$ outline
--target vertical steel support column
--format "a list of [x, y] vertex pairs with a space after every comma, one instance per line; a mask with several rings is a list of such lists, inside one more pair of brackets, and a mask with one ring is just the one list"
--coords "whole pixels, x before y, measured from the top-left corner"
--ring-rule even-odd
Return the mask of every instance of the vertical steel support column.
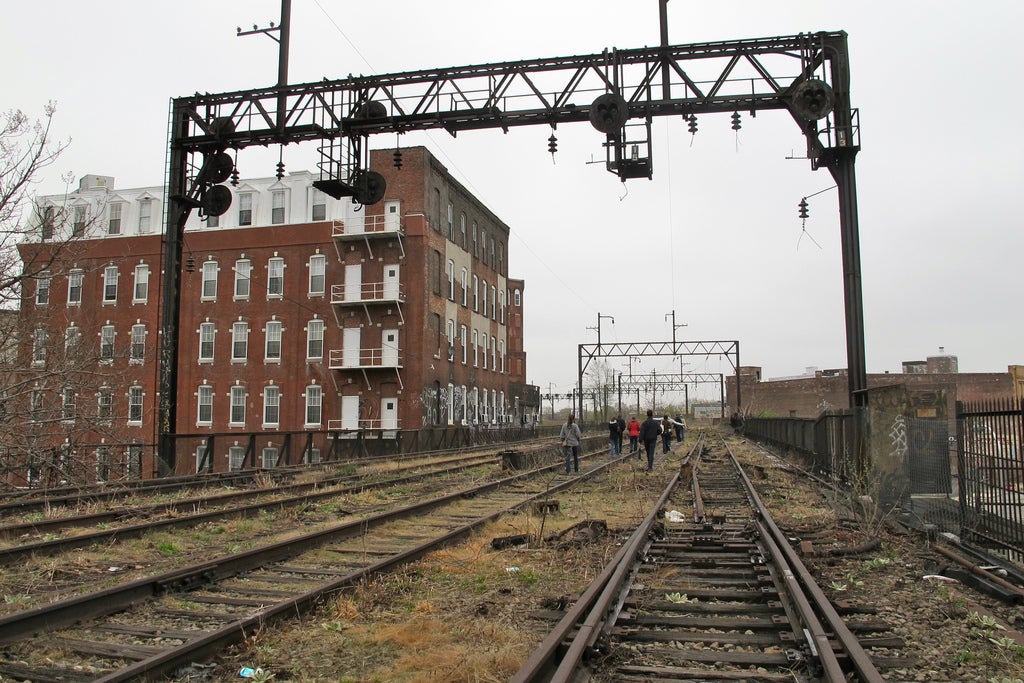
[[158, 409], [158, 472], [161, 476], [174, 473], [176, 464], [174, 434], [176, 427], [176, 414], [181, 261], [183, 245], [183, 231], [191, 209], [181, 200], [187, 195], [187, 154], [174, 142], [187, 134], [188, 116], [176, 100], [172, 106], [172, 114], [167, 193], [168, 207], [163, 242], [164, 263], [159, 361], [160, 365]]
[[[576, 408], [576, 419], [577, 423], [582, 420], [583, 400], [583, 345], [578, 345], [578, 380], [576, 401], [572, 401]], [[598, 348], [600, 348], [600, 339], [598, 343]]]

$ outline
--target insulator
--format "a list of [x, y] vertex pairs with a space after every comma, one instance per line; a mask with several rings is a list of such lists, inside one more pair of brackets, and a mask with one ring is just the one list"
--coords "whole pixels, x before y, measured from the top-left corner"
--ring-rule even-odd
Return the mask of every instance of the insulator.
[[806, 198], [802, 198], [798, 205], [798, 217], [802, 219], [807, 219], [809, 216], [808, 207], [808, 203]]
[[279, 161], [276, 165], [276, 178], [280, 180], [284, 177], [285, 173], [284, 171], [285, 167], [284, 161]]
[[552, 134], [548, 139], [548, 150], [553, 156], [557, 151], [557, 139], [553, 132]]
[[741, 121], [741, 117], [738, 112], [734, 112], [731, 116], [732, 122], [731, 128], [736, 131], [740, 130], [742, 126]]
[[239, 173], [236, 166], [232, 168], [230, 176], [230, 185], [237, 187], [239, 184]]
[[698, 128], [697, 118], [696, 115], [691, 113], [687, 119], [688, 123], [688, 130], [691, 134], [695, 134], [697, 132]]
[[403, 165], [402, 155], [402, 151], [397, 148], [393, 154], [393, 164], [396, 169], [401, 169]]

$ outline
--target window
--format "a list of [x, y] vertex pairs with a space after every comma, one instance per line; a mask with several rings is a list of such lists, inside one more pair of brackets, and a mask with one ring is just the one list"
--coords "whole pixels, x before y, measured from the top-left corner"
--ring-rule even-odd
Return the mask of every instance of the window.
[[315, 319], [308, 322], [307, 327], [307, 359], [319, 359], [323, 358], [324, 333], [324, 321], [319, 319]]
[[36, 328], [33, 333], [33, 350], [32, 361], [34, 365], [41, 365], [45, 363], [46, 357], [47, 331], [43, 328]]
[[309, 265], [309, 295], [323, 295], [325, 292], [325, 280], [326, 256], [318, 254], [310, 256]]
[[201, 300], [214, 300], [217, 295], [217, 285], [218, 265], [216, 261], [205, 261], [202, 267], [202, 279]]
[[436, 186], [433, 190], [431, 197], [431, 204], [430, 208], [431, 212], [431, 218], [435, 219], [432, 226], [436, 232], [441, 233], [442, 231], [440, 216], [441, 208], [440, 190]]
[[315, 188], [312, 188], [312, 204], [311, 219], [314, 221], [321, 221], [326, 220], [326, 195], [321, 191]]
[[74, 206], [73, 214], [72, 237], [79, 237], [83, 236], [87, 219], [87, 206]]
[[491, 288], [491, 312], [490, 316], [492, 320], [497, 320], [497, 300], [496, 287], [492, 285]]
[[207, 228], [215, 228], [220, 227], [219, 221], [221, 217], [212, 215], [206, 215]]
[[213, 390], [212, 386], [206, 385], [201, 385], [198, 390], [197, 425], [211, 425], [213, 418]]
[[63, 422], [73, 422], [76, 414], [76, 397], [74, 389], [69, 387], [65, 387], [62, 392], [62, 399], [61, 418]]
[[30, 417], [32, 421], [38, 421], [42, 419], [44, 407], [44, 394], [42, 389], [32, 389], [30, 396]]
[[138, 233], [145, 234], [151, 232], [151, 221], [153, 200], [149, 199], [140, 200], [139, 210]]
[[262, 458], [262, 468], [272, 468], [277, 466], [279, 458], [279, 450], [274, 447], [264, 447], [261, 452]]
[[234, 282], [234, 299], [239, 300], [248, 299], [250, 294], [251, 274], [251, 261], [247, 259], [240, 259], [235, 262], [234, 271], [235, 275]]
[[264, 398], [263, 421], [264, 427], [271, 426], [278, 426], [280, 421], [280, 388], [276, 386], [267, 386], [264, 390]]
[[308, 448], [303, 455], [305, 464], [315, 464], [321, 462], [321, 450], [318, 448]]
[[462, 268], [461, 273], [461, 304], [466, 307], [468, 300], [468, 272], [466, 268]]
[[230, 424], [236, 426], [243, 426], [245, 422], [246, 396], [244, 387], [236, 385], [231, 387], [230, 398]]
[[490, 362], [490, 367], [492, 371], [497, 370], [496, 356], [497, 350], [497, 346], [495, 337], [491, 335], [490, 340], [490, 351], [491, 355]]
[[148, 265], [144, 264], [140, 264], [135, 267], [134, 278], [133, 303], [147, 303], [148, 299], [149, 271]]
[[45, 305], [49, 303], [50, 293], [51, 279], [49, 271], [41, 271], [36, 279], [36, 305]]
[[55, 221], [55, 208], [52, 206], [48, 206], [43, 209], [43, 213], [41, 227], [41, 239], [44, 241], [52, 238], [53, 236]]
[[109, 421], [112, 416], [112, 411], [113, 399], [112, 390], [108, 387], [102, 387], [99, 391], [97, 399], [97, 416], [100, 420]]
[[246, 361], [247, 357], [248, 323], [239, 321], [232, 324], [232, 362]]
[[505, 373], [505, 344], [504, 340], [499, 340], [499, 367], [500, 372]]
[[280, 298], [283, 296], [284, 274], [284, 258], [275, 257], [268, 260], [268, 288], [267, 290], [268, 298]]
[[306, 409], [305, 426], [321, 425], [322, 392], [322, 388], [317, 385], [307, 386], [305, 395]]
[[446, 222], [448, 239], [453, 242], [455, 241], [454, 220], [454, 208], [452, 202], [447, 202]]
[[464, 365], [467, 363], [467, 357], [468, 353], [467, 344], [467, 327], [464, 325], [460, 325], [460, 334], [461, 356], [461, 360]]
[[66, 329], [65, 334], [65, 356], [70, 359], [77, 357], [81, 341], [81, 329], [73, 325]]
[[74, 269], [69, 272], [68, 279], [68, 305], [80, 305], [82, 300], [82, 291], [84, 275], [84, 271], [78, 269]]
[[131, 329], [130, 363], [137, 364], [141, 364], [144, 360], [146, 331], [144, 324], [134, 324]]
[[467, 238], [466, 217], [465, 213], [460, 213], [459, 232], [459, 242], [462, 249], [465, 250], [467, 247]]
[[117, 292], [118, 270], [117, 266], [107, 266], [104, 270], [103, 304], [116, 303], [117, 297]]
[[107, 234], [113, 236], [121, 234], [121, 221], [123, 204], [119, 203], [110, 203], [108, 207]]
[[485, 316], [487, 315], [488, 305], [488, 285], [486, 280], [482, 280], [481, 295], [482, 303], [480, 312]]
[[497, 244], [498, 253], [497, 270], [499, 274], [505, 274], [504, 265], [504, 244]]
[[431, 313], [429, 319], [429, 326], [427, 342], [431, 336], [436, 337], [437, 341], [437, 352], [435, 353], [435, 357], [440, 358], [441, 334], [441, 318], [439, 314], [435, 313]]
[[282, 322], [274, 320], [268, 322], [265, 331], [266, 338], [265, 347], [265, 361], [270, 362], [281, 362], [282, 340]]
[[499, 323], [504, 324], [505, 322], [505, 312], [506, 292], [507, 291], [503, 290], [499, 292]]
[[455, 269], [454, 261], [450, 260], [447, 263], [446, 272], [448, 287], [448, 299], [455, 302], [455, 284], [454, 267]]
[[238, 222], [239, 226], [247, 226], [252, 225], [252, 207], [253, 197], [252, 193], [243, 193], [239, 195], [239, 205]]
[[479, 253], [478, 250], [478, 226], [476, 221], [473, 221], [472, 225], [471, 238], [472, 250], [474, 258], [478, 258]]
[[485, 230], [481, 230], [481, 256], [482, 262], [486, 265], [488, 264], [487, 255], [487, 234]]
[[141, 386], [136, 385], [129, 388], [129, 397], [128, 424], [141, 424], [143, 413], [143, 390]]
[[285, 221], [285, 190], [273, 190], [271, 196], [272, 201], [271, 220], [271, 224], [283, 224]]
[[478, 312], [479, 279], [477, 275], [473, 275], [473, 290], [472, 294], [473, 298], [473, 311]]
[[441, 257], [440, 251], [432, 250], [431, 253], [429, 267], [429, 276], [432, 286], [432, 290], [435, 295], [441, 295], [441, 273], [440, 269]]
[[496, 243], [493, 237], [490, 241], [490, 258], [489, 262], [491, 266], [497, 270], [497, 264], [495, 256], [495, 247]]
[[100, 356], [101, 362], [109, 363], [113, 361], [114, 353], [115, 329], [113, 325], [108, 324], [101, 327], [100, 336]]
[[200, 338], [199, 353], [199, 362], [213, 362], [214, 356], [215, 324], [211, 322], [205, 322], [200, 324], [199, 333]]
[[229, 446], [228, 463], [229, 471], [237, 471], [243, 468], [245, 460], [245, 448], [241, 446]]
[[479, 366], [479, 346], [478, 331], [474, 329], [472, 332], [473, 360], [474, 367]]
[[522, 304], [521, 299], [521, 292], [517, 287], [514, 291], [514, 305], [519, 308]]

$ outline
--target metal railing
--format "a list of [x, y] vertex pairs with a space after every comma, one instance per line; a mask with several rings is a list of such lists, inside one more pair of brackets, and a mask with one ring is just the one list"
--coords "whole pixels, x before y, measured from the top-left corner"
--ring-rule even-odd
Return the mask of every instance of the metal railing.
[[366, 303], [389, 303], [396, 302], [403, 303], [406, 301], [405, 284], [399, 283], [373, 282], [375, 283], [359, 283], [354, 285], [338, 284], [331, 286], [331, 303], [338, 305], [354, 305]]

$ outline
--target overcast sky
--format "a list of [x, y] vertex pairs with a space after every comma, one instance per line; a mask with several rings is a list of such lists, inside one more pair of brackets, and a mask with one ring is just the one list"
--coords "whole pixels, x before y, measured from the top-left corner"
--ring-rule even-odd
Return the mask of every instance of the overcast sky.
[[[742, 364], [762, 366], [765, 378], [801, 374], [806, 367], [847, 367], [836, 191], [812, 197], [805, 233], [796, 212], [800, 198], [835, 184], [827, 170], [813, 172], [802, 156], [806, 141], [785, 112], [763, 112], [734, 133], [728, 115], [701, 117], [696, 137], [675, 117], [654, 120], [654, 178], [621, 182], [603, 167], [602, 136], [586, 124], [561, 126], [555, 163], [547, 150], [547, 127], [449, 134], [439, 131], [403, 136], [402, 145], [424, 144], [510, 226], [509, 275], [526, 279], [525, 323], [528, 381], [564, 392], [575, 382], [578, 343], [596, 344], [599, 315], [603, 342], [670, 341], [673, 310], [680, 340], [739, 340]], [[868, 372], [899, 372], [902, 362], [945, 352], [957, 355], [961, 372], [1003, 372], [1009, 364], [1024, 363], [1024, 317], [1019, 313], [1024, 249], [1024, 135], [1017, 129], [1022, 103], [1020, 41], [1024, 4], [1018, 0], [925, 1], [739, 0], [711, 3], [670, 0], [669, 42], [680, 44], [842, 30], [849, 34], [853, 107], [860, 108], [861, 150], [856, 163]], [[235, 37], [236, 27], [266, 26], [280, 17], [279, 0], [78, 3], [62, 0], [5, 3], [0, 39], [4, 78], [0, 110], [18, 108], [37, 118], [49, 99], [58, 103], [54, 132], [72, 145], [36, 188], [42, 194], [63, 192], [63, 173], [113, 175], [121, 188], [161, 184], [164, 179], [169, 99], [195, 92], [223, 92], [272, 85], [277, 81], [277, 44], [263, 36]], [[374, 0], [293, 0], [289, 83], [370, 74], [636, 48], [659, 43], [658, 0], [519, 0], [513, 4], [475, 0]], [[277, 151], [238, 160], [243, 177], [271, 176]], [[312, 149], [284, 151], [288, 170], [314, 170]], [[733, 372], [725, 359], [690, 358], [688, 372]], [[647, 360], [633, 372], [678, 371], [678, 362]], [[380, 136], [370, 146], [394, 146], [394, 137]]]

